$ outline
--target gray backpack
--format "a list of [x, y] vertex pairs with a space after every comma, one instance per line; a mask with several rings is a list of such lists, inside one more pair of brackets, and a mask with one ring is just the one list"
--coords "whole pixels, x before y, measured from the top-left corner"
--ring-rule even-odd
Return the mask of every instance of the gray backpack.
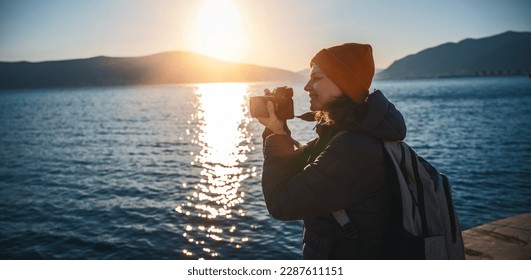
[[[459, 221], [453, 205], [451, 189], [447, 176], [437, 171], [435, 167], [414, 152], [412, 148], [404, 142], [384, 142], [385, 149], [394, 166], [399, 184], [399, 192], [402, 215], [401, 216], [403, 251], [407, 251], [404, 258], [425, 259], [464, 259], [464, 248]], [[344, 209], [332, 213], [335, 219], [349, 232], [349, 228], [352, 224]]]

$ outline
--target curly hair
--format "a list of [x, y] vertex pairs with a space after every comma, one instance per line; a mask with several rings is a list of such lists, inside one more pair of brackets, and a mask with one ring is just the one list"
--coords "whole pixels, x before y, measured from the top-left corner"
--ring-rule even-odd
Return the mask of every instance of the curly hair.
[[354, 124], [358, 123], [365, 111], [363, 105], [354, 103], [354, 101], [345, 94], [344, 94], [339, 97], [326, 105], [324, 110], [319, 111], [315, 114], [315, 118], [318, 122], [322, 124], [327, 125], [336, 130], [346, 129]]

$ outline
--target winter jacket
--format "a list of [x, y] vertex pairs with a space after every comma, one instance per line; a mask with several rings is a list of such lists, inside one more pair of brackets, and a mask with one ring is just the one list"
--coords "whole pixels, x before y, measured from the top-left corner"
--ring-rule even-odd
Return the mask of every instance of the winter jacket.
[[[402, 115], [384, 96], [380, 91], [374, 91], [364, 105], [364, 114], [358, 123], [348, 127], [347, 132], [332, 138], [336, 132], [325, 127], [318, 132], [319, 136], [298, 149], [294, 148], [291, 136], [271, 134], [264, 139], [264, 162], [262, 178], [262, 188], [268, 210], [273, 217], [280, 220], [298, 220], [304, 220], [303, 259], [373, 259], [392, 258], [392, 237], [397, 217], [392, 214], [397, 212], [393, 202], [392, 188], [395, 183], [392, 166], [384, 151], [382, 140], [404, 140], [406, 133], [406, 126]], [[348, 234], [333, 217], [330, 212], [345, 209], [355, 228], [355, 234]]]

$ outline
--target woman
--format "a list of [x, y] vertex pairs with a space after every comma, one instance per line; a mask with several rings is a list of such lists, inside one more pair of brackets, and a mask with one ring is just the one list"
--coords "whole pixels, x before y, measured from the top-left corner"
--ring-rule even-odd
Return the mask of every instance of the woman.
[[[394, 217], [393, 194], [394, 174], [383, 148], [383, 140], [401, 140], [405, 138], [406, 128], [402, 115], [378, 90], [369, 95], [369, 89], [374, 73], [374, 65], [371, 45], [350, 43], [320, 50], [311, 60], [310, 78], [304, 89], [309, 92], [311, 110], [316, 116], [318, 137], [296, 150], [285, 121], [276, 118], [272, 102], [268, 104], [269, 118], [258, 118], [266, 128], [264, 132], [264, 164], [262, 178], [263, 192], [268, 210], [274, 218], [282, 220], [302, 219], [304, 223], [303, 259], [371, 259], [394, 258], [396, 250], [393, 238], [399, 217]], [[349, 223], [343, 227], [331, 212], [345, 209]]]

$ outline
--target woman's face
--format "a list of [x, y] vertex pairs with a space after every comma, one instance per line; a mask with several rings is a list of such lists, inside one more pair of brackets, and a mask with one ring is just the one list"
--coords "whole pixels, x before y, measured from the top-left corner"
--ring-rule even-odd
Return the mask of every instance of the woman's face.
[[317, 65], [313, 64], [310, 71], [310, 78], [306, 85], [303, 89], [309, 92], [310, 102], [310, 111], [320, 111], [325, 110], [327, 104], [332, 101], [339, 97], [343, 94], [341, 90], [325, 75]]

